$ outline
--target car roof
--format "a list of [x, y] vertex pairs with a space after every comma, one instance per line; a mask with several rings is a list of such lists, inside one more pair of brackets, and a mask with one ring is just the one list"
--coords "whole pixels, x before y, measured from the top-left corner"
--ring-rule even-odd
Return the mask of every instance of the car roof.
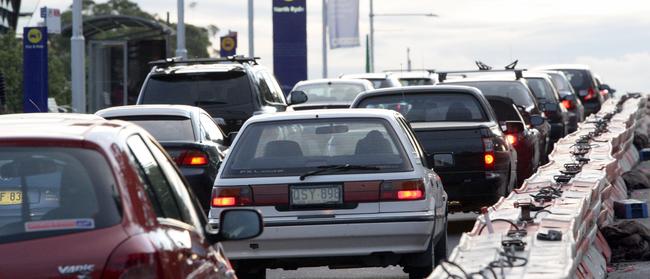
[[387, 79], [393, 73], [358, 73], [356, 74], [343, 74], [339, 76], [339, 78], [358, 79]]
[[364, 79], [348, 78], [341, 78], [337, 79], [332, 78], [328, 79], [318, 79], [304, 80], [297, 83], [294, 87], [305, 85], [322, 84], [326, 83], [331, 84], [358, 84], [368, 88], [373, 88], [372, 83], [369, 81]]
[[240, 63], [225, 63], [221, 62], [223, 63], [205, 64], [174, 65], [165, 67], [157, 67], [153, 69], [153, 74], [167, 74], [171, 73], [178, 74], [197, 73], [212, 72], [221, 72], [238, 71], [238, 70], [242, 71], [246, 68]]
[[540, 66], [533, 69], [546, 69], [555, 70], [566, 69], [585, 70], [590, 70], [590, 68], [588, 65], [580, 64], [555, 64], [551, 65], [548, 65]]
[[133, 124], [122, 121], [109, 121], [95, 115], [73, 114], [65, 114], [43, 113], [43, 115], [47, 114], [49, 119], [41, 115], [31, 114], [34, 118], [26, 118], [27, 114], [10, 115], [0, 116], [0, 124], [5, 130], [0, 135], [0, 139], [18, 138], [33, 139], [52, 139], [75, 140], [79, 141], [88, 140], [97, 142], [116, 137], [121, 130]]
[[393, 72], [392, 74], [399, 79], [406, 78], [406, 79], [411, 78], [431, 79], [435, 79], [435, 76], [426, 71], [403, 71], [401, 72]]
[[516, 78], [514, 74], [492, 74], [490, 75], [484, 75], [467, 78], [450, 79], [446, 79], [442, 84], [448, 84], [464, 82], [492, 82], [496, 81], [511, 82], [521, 82], [522, 80]]
[[319, 109], [317, 110], [307, 110], [287, 112], [264, 114], [254, 116], [247, 121], [247, 123], [265, 122], [289, 120], [314, 119], [317, 118], [376, 118], [393, 119], [400, 114], [392, 110], [378, 109]]
[[205, 111], [198, 107], [183, 105], [166, 105], [134, 105], [114, 107], [109, 108], [98, 111], [94, 114], [107, 118], [130, 116], [161, 115], [168, 116], [177, 116], [189, 118], [192, 118], [192, 114], [198, 114]]
[[545, 79], [549, 78], [550, 80], [550, 77], [548, 73], [536, 72], [532, 72], [526, 71], [524, 72], [523, 73], [523, 77], [524, 79], [529, 78], [540, 78]]
[[456, 85], [426, 85], [422, 86], [418, 86], [396, 87], [376, 89], [363, 92], [358, 95], [356, 99], [361, 100], [361, 99], [373, 96], [389, 95], [397, 93], [403, 93], [407, 94], [418, 93], [448, 93], [451, 91], [458, 92], [467, 93], [471, 94], [475, 96], [482, 96], [481, 92], [476, 88], [468, 86]]

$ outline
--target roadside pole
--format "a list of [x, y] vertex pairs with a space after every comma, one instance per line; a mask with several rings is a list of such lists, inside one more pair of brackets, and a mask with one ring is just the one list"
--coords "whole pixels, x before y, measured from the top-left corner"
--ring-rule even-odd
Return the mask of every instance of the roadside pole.
[[328, 75], [328, 61], [327, 54], [328, 56], [327, 43], [327, 28], [328, 24], [327, 19], [327, 0], [323, 0], [322, 3], [322, 60], [323, 58], [322, 64], [323, 62], [322, 77], [327, 79]]
[[254, 6], [253, 4], [254, 0], [248, 0], [248, 41], [249, 53], [249, 57], [255, 57], [254, 50]]
[[177, 22], [177, 43], [176, 56], [181, 57], [184, 59], [187, 59], [188, 55], [185, 43], [185, 36], [184, 13], [184, 0], [177, 0], [178, 17]]
[[86, 113], [85, 80], [85, 40], [83, 34], [82, 5], [82, 0], [73, 0], [73, 7], [72, 11], [73, 15], [71, 45], [71, 68], [72, 90], [72, 106], [75, 112], [80, 113]]

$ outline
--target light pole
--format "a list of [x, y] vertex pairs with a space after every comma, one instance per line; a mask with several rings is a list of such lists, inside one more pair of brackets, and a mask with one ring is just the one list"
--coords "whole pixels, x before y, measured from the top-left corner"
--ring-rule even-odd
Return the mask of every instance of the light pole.
[[370, 35], [369, 39], [370, 43], [370, 72], [374, 72], [375, 61], [374, 56], [375, 58], [374, 32], [374, 17], [379, 16], [417, 16], [434, 17], [438, 17], [438, 15], [433, 13], [382, 13], [378, 14], [373, 12], [373, 0], [370, 0], [370, 12], [369, 16], [370, 22]]
[[72, 26], [71, 47], [71, 63], [72, 107], [76, 113], [86, 113], [85, 81], [85, 40], [83, 34], [82, 4], [82, 0], [74, 0], [72, 10]]
[[176, 56], [180, 57], [187, 60], [187, 51], [185, 43], [185, 36], [184, 13], [184, 0], [177, 0], [178, 19], [177, 20], [177, 43]]
[[323, 8], [322, 9], [322, 65], [323, 68], [322, 71], [322, 77], [327, 79], [328, 75], [328, 71], [327, 44], [327, 24], [328, 26], [327, 17], [327, 0], [323, 0], [322, 3]]
[[248, 35], [249, 53], [249, 57], [255, 57], [254, 52], [254, 15], [253, 4], [254, 0], [248, 0]]

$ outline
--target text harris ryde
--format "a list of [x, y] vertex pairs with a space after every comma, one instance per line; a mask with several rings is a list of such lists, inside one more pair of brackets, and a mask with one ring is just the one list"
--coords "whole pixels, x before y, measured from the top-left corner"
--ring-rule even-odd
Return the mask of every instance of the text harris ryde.
[[305, 8], [300, 6], [287, 6], [283, 7], [274, 7], [273, 10], [274, 12], [279, 13], [286, 13], [290, 12], [291, 13], [300, 13], [305, 11]]

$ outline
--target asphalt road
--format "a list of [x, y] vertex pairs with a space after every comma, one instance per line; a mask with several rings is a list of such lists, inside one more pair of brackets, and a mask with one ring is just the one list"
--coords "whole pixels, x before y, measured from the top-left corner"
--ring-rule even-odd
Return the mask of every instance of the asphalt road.
[[[343, 278], [368, 279], [380, 278], [383, 279], [397, 279], [408, 278], [407, 274], [403, 272], [401, 267], [397, 266], [392, 266], [385, 268], [368, 268], [346, 269], [337, 269], [333, 270], [326, 267], [308, 268], [303, 268], [293, 271], [277, 269], [267, 270], [267, 278], [274, 279], [298, 279], [302, 278], [317, 279]], [[449, 217], [448, 232], [448, 252], [450, 253], [454, 247], [458, 245], [462, 232], [469, 231], [474, 223], [477, 214], [451, 214]]]

